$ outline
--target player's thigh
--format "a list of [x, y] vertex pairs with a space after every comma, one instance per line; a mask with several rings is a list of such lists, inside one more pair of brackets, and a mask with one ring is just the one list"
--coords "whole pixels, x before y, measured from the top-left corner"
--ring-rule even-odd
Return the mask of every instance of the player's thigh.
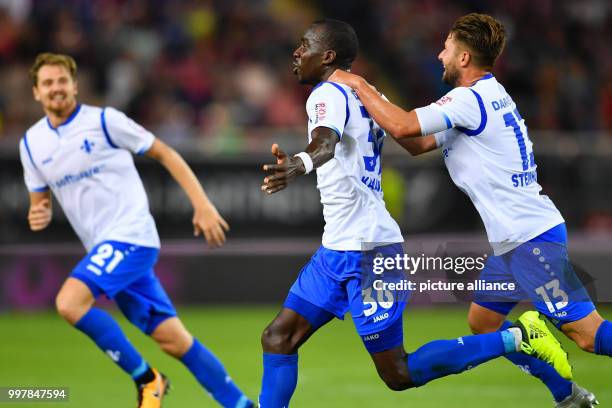
[[595, 309], [586, 290], [575, 273], [569, 259], [566, 246], [558, 243], [544, 242], [526, 242], [511, 252], [511, 268], [515, 278], [537, 310], [549, 318], [558, 328], [567, 323], [579, 321], [592, 313]]
[[403, 312], [406, 306], [406, 297], [396, 291], [375, 290], [371, 288], [364, 289], [361, 278], [350, 279], [346, 286], [349, 299], [350, 312], [357, 332], [361, 338], [366, 349], [370, 354], [374, 354], [399, 347], [403, 344]]
[[489, 333], [499, 330], [506, 318], [507, 313], [500, 312], [492, 309], [496, 307], [499, 308], [499, 303], [490, 308], [488, 304], [480, 304], [472, 302], [468, 312], [468, 323], [471, 330], [474, 334]]
[[315, 327], [304, 315], [284, 306], [274, 319], [264, 330], [261, 337], [263, 352], [279, 354], [294, 354], [302, 344], [306, 342], [317, 330], [335, 317], [330, 313], [321, 309], [320, 312], [323, 316], [319, 319], [319, 323]]
[[[513, 276], [509, 261], [502, 256], [490, 256], [479, 276], [479, 281], [484, 282], [485, 286], [490, 284], [496, 285], [503, 284], [508, 288], [513, 285], [514, 289], [503, 290], [489, 289], [486, 286], [474, 292], [474, 298], [468, 314], [468, 322], [473, 332], [487, 332], [496, 330], [502, 324], [505, 318], [516, 305], [520, 301], [525, 299], [527, 296]], [[493, 325], [497, 328], [492, 329]]]
[[282, 309], [272, 322], [267, 326], [262, 335], [262, 344], [264, 351], [275, 353], [293, 353], [317, 330], [335, 317], [342, 318], [348, 309], [348, 301], [341, 279], [345, 254], [341, 252], [331, 250], [321, 247], [301, 270], [296, 280], [291, 287]]
[[[152, 269], [150, 269], [147, 273], [139, 278], [114, 296], [114, 300], [119, 308], [129, 321], [146, 334], [151, 335], [163, 322], [178, 315], [169, 297]], [[170, 328], [179, 329], [178, 325], [171, 325]]]
[[157, 248], [144, 247], [123, 242], [113, 241], [104, 241], [93, 248], [79, 263], [72, 271], [71, 276], [80, 280], [87, 285], [95, 298], [103, 294], [112, 299], [116, 295], [151, 270], [157, 260], [159, 252]]
[[576, 321], [566, 323], [561, 326], [561, 330], [581, 348], [586, 351], [593, 352], [594, 350], [594, 345], [597, 332], [600, 326], [604, 321], [597, 311], [593, 310], [590, 314]]

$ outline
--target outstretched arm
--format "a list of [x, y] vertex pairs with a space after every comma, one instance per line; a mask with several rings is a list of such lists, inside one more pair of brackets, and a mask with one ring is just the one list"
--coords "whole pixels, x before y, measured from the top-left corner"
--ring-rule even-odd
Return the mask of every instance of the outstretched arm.
[[438, 148], [436, 140], [434, 135], [426, 135], [428, 136], [409, 138], [405, 138], [397, 139], [396, 142], [400, 145], [412, 155], [414, 156], [418, 155], [434, 150]]
[[357, 75], [337, 69], [329, 78], [328, 81], [342, 83], [352, 88], [356, 93], [368, 112], [377, 123], [395, 139], [422, 136], [421, 129], [415, 110], [406, 111], [385, 99], [380, 93], [363, 78]]
[[[282, 190], [296, 177], [306, 173], [306, 164], [301, 157], [290, 157], [274, 143], [271, 150], [277, 160], [277, 164], [267, 164], [263, 166], [263, 170], [272, 174], [265, 177], [261, 190], [268, 194], [272, 194]], [[334, 157], [335, 147], [339, 139], [339, 135], [333, 130], [329, 128], [321, 126], [314, 129], [311, 134], [312, 140], [305, 151], [312, 162], [312, 169], [316, 169], [330, 160]]]
[[29, 192], [30, 206], [28, 214], [28, 221], [31, 231], [39, 231], [45, 229], [50, 223], [52, 219], [52, 204], [50, 191], [46, 191], [42, 192]]
[[191, 169], [178, 152], [160, 140], [156, 138], [150, 148], [146, 153], [146, 155], [160, 162], [168, 171], [185, 192], [189, 198], [194, 210], [194, 215], [192, 220], [194, 228], [194, 236], [198, 236], [203, 233], [210, 247], [218, 247], [224, 244], [226, 239], [225, 232], [229, 230], [229, 225], [221, 216], [206, 194], [202, 186]]

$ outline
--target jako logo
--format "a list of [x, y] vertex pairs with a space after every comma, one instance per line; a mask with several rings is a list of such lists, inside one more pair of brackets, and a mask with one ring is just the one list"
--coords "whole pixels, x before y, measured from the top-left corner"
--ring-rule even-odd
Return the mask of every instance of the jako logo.
[[363, 341], [370, 341], [378, 339], [381, 336], [377, 333], [375, 334], [374, 334], [366, 336], [363, 337]]
[[389, 317], [389, 313], [385, 313], [379, 316], [374, 317], [373, 321], [375, 322], [379, 322], [379, 321], [387, 319]]
[[121, 352], [117, 350], [117, 351], [110, 350], [106, 350], [107, 355], [115, 362], [118, 362], [120, 358], [121, 354]]

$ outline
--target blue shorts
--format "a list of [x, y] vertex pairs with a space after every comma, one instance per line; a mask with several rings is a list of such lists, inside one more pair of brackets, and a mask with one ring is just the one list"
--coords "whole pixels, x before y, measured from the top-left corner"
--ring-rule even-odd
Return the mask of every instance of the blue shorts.
[[403, 344], [402, 314], [407, 301], [407, 295], [403, 296], [387, 291], [372, 291], [371, 281], [376, 278], [372, 271], [372, 259], [376, 256], [394, 257], [398, 254], [403, 255], [402, 244], [394, 244], [377, 248], [373, 251], [337, 251], [320, 247], [306, 266], [302, 269], [283, 306], [291, 309], [305, 318], [316, 329], [335, 317], [342, 320], [345, 314], [350, 311], [357, 331], [370, 354], [394, 348]]
[[151, 334], [160, 323], [168, 318], [176, 316], [176, 311], [173, 305], [154, 272], [153, 267], [157, 260], [159, 251], [155, 248], [144, 247], [132, 244], [114, 241], [104, 241], [93, 248], [79, 263], [71, 273], [71, 277], [78, 279], [86, 284], [96, 299], [103, 294], [115, 301], [128, 320], [147, 334]]
[[505, 291], [479, 291], [475, 293], [475, 303], [506, 316], [520, 301], [527, 300], [532, 302], [537, 310], [543, 314], [558, 327], [564, 324], [582, 319], [592, 312], [595, 308], [587, 292], [572, 268], [567, 251], [567, 235], [565, 224], [560, 224], [537, 237], [500, 256], [490, 256], [480, 276], [481, 280], [493, 283], [513, 283], [516, 289]]

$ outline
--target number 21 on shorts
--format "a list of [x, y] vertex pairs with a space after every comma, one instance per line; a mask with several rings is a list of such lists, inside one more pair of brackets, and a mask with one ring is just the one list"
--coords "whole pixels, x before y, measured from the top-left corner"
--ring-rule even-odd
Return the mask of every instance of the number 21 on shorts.
[[95, 254], [90, 257], [90, 263], [88, 264], [86, 269], [98, 276], [102, 275], [103, 271], [107, 273], [111, 273], [124, 258], [123, 252], [114, 248], [111, 243], [104, 243], [98, 247]]

